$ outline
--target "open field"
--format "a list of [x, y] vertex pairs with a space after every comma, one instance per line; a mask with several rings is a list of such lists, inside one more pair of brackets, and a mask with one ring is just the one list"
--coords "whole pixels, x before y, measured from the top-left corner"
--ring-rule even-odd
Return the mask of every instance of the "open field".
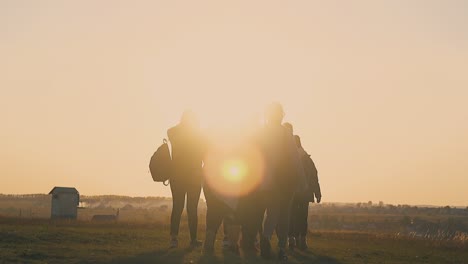
[[[50, 195], [0, 195], [0, 263], [273, 263], [277, 261], [266, 261], [257, 256], [245, 256], [242, 251], [240, 256], [222, 249], [221, 242], [217, 241], [215, 255], [203, 255], [201, 248], [193, 249], [188, 248], [188, 230], [185, 212], [182, 219], [180, 245], [178, 249], [168, 249], [171, 200], [163, 197], [84, 196], [80, 199], [84, 208], [78, 210], [78, 221], [50, 221]], [[402, 205], [389, 205], [364, 203], [354, 204], [311, 204], [309, 211], [309, 240], [310, 250], [306, 252], [291, 252], [289, 263], [436, 263], [468, 263], [468, 208], [432, 207], [421, 207]], [[110, 222], [91, 222], [93, 214], [116, 214], [117, 208], [121, 210], [118, 220]], [[199, 209], [199, 239], [204, 239], [206, 204], [200, 200]], [[273, 248], [276, 252], [276, 241], [272, 241]]]
[[[217, 241], [215, 255], [204, 255], [201, 249], [189, 249], [187, 241], [187, 227], [185, 222], [181, 227], [181, 246], [177, 249], [168, 249], [168, 225], [160, 223], [138, 223], [124, 222], [96, 223], [87, 221], [55, 222], [43, 219], [29, 219], [0, 218], [0, 263], [273, 263], [277, 261], [265, 261], [258, 256], [239, 256], [222, 250], [220, 241]], [[309, 244], [312, 248], [305, 252], [298, 251], [291, 254], [289, 263], [468, 263], [468, 249], [466, 244], [435, 243], [429, 240], [407, 237], [400, 237], [369, 232], [345, 231], [312, 231], [309, 237]], [[204, 232], [201, 228], [199, 237], [203, 240]]]

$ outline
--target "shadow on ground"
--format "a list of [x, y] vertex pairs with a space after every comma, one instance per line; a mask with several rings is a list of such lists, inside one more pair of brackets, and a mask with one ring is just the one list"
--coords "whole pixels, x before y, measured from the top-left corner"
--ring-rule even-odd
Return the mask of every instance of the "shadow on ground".
[[[164, 249], [126, 257], [118, 258], [106, 263], [110, 264], [149, 263], [180, 263], [189, 264], [196, 263], [200, 264], [223, 263], [278, 263], [275, 257], [271, 260], [265, 260], [257, 255], [251, 256], [237, 255], [231, 252], [224, 251], [213, 254], [202, 254], [200, 249]], [[288, 263], [301, 263], [324, 264], [343, 264], [331, 257], [316, 255], [310, 252], [292, 252]]]

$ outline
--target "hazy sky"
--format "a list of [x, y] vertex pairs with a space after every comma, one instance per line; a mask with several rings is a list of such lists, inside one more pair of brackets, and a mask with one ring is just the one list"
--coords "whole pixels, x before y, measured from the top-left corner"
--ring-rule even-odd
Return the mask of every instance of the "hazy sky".
[[325, 201], [357, 202], [370, 200], [398, 204], [468, 205], [468, 1], [457, 0], [319, 1], [38, 1], [0, 0], [0, 193], [46, 193], [54, 186], [74, 186], [83, 194], [118, 194], [136, 196], [170, 196], [169, 188], [153, 182], [148, 171], [149, 158], [165, 136], [168, 127], [176, 124], [183, 110], [189, 106], [197, 111], [205, 128], [217, 123], [232, 127], [251, 113], [260, 116], [265, 103], [276, 100], [284, 104], [287, 120], [293, 123], [307, 150], [316, 162]]

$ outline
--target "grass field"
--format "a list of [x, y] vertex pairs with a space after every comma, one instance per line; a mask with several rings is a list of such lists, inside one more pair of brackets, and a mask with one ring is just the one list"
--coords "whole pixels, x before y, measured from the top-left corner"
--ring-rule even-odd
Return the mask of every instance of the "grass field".
[[[87, 221], [67, 222], [53, 222], [48, 220], [34, 219], [28, 219], [0, 218], [0, 263], [274, 263], [278, 261], [265, 261], [258, 256], [246, 256], [241, 252], [240, 256], [222, 249], [221, 242], [217, 241], [215, 253], [211, 255], [203, 254], [201, 248], [190, 249], [188, 245], [187, 228], [186, 224], [181, 225], [180, 247], [176, 249], [168, 249], [168, 225], [161, 223], [133, 223], [129, 222], [105, 223], [95, 223]], [[465, 244], [461, 245], [441, 244], [422, 239], [386, 235], [367, 232], [315, 231], [310, 233], [309, 240], [310, 249], [306, 252], [291, 252], [289, 263], [468, 263], [468, 249]], [[200, 230], [200, 239], [204, 238], [204, 230]], [[276, 241], [273, 241], [273, 247], [276, 252]]]

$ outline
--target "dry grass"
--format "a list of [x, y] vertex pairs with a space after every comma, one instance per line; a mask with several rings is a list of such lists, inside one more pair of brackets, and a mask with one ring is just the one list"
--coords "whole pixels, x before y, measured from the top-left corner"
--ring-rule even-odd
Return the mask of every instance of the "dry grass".
[[[167, 222], [133, 221], [122, 221], [103, 223], [87, 221], [54, 221], [43, 219], [0, 218], [0, 263], [272, 263], [276, 262], [265, 261], [258, 256], [238, 256], [222, 250], [221, 241], [217, 241], [215, 255], [204, 255], [200, 249], [192, 250], [188, 247], [187, 223], [181, 224], [181, 248], [168, 250], [169, 227]], [[289, 263], [455, 263], [465, 263], [468, 258], [468, 251], [466, 247], [466, 236], [456, 238], [464, 243], [444, 239], [434, 240], [408, 235], [358, 231], [311, 231], [309, 238], [310, 250], [306, 252], [292, 252]], [[204, 231], [201, 227], [199, 236], [203, 239]], [[276, 251], [276, 239], [272, 244]], [[203, 220], [200, 226], [204, 225]]]

